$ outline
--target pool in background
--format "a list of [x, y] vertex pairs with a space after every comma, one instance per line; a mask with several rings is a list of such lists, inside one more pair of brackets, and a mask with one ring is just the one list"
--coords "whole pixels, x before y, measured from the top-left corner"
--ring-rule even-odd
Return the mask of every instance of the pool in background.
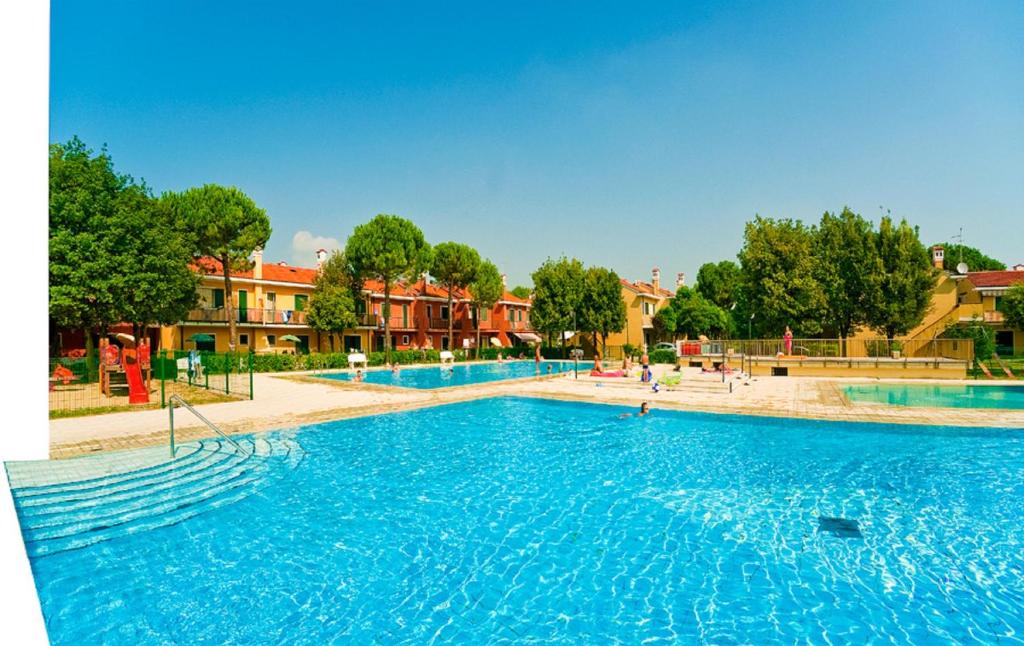
[[980, 385], [937, 385], [915, 384], [856, 384], [843, 386], [843, 392], [851, 402], [865, 402], [914, 407], [969, 408], [1024, 409], [1024, 386]]
[[[334, 422], [255, 436], [267, 458], [246, 472], [261, 485], [228, 504], [217, 504], [237, 488], [203, 498], [201, 513], [162, 526], [151, 517], [149, 527], [43, 555], [34, 549], [31, 564], [53, 644], [116, 643], [489, 643], [493, 642], [638, 643], [646, 640], [685, 643], [1015, 643], [1024, 624], [1024, 430], [903, 426], [654, 411], [649, 417], [620, 419], [621, 407], [519, 398], [497, 398]], [[106, 518], [115, 504], [175, 515], [186, 507], [162, 504], [182, 487], [139, 492], [140, 480], [160, 478], [159, 466], [119, 484], [95, 479], [83, 485], [15, 492], [22, 517], [27, 493], [45, 496], [27, 518], [45, 538], [87, 515]], [[190, 443], [176, 477], [193, 478], [197, 469], [219, 469], [221, 486], [235, 482], [234, 470], [247, 459]], [[86, 499], [98, 487], [110, 487], [118, 502], [96, 507]]]
[[[517, 360], [500, 363], [493, 362], [483, 363], [457, 363], [450, 367], [432, 366], [401, 369], [398, 374], [386, 369], [367, 370], [363, 372], [365, 383], [420, 389], [431, 389], [466, 385], [560, 373], [573, 370], [573, 361], [541, 361], [539, 368], [533, 360]], [[322, 378], [351, 381], [355, 372], [339, 372], [318, 375]], [[581, 369], [589, 370], [591, 364], [581, 365]]]

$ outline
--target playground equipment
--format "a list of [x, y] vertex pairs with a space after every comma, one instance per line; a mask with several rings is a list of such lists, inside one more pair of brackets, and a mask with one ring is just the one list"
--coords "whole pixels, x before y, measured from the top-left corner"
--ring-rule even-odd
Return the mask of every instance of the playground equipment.
[[455, 361], [454, 355], [451, 351], [443, 350], [439, 352], [440, 363], [442, 367], [446, 366], [453, 366]]
[[152, 376], [150, 346], [144, 341], [136, 345], [133, 337], [129, 335], [116, 335], [126, 345], [123, 349], [105, 339], [100, 339], [100, 378], [99, 385], [102, 394], [108, 397], [127, 395], [130, 404], [149, 403], [149, 386]]
[[368, 361], [366, 355], [363, 353], [350, 353], [348, 356], [349, 369], [360, 367], [364, 369], [368, 368]]

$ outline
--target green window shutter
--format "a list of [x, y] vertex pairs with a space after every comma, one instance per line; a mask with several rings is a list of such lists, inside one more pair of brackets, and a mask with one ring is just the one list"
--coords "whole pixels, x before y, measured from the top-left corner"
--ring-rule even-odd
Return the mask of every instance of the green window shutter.
[[408, 304], [403, 304], [402, 307], [403, 327], [408, 327]]
[[238, 322], [247, 322], [247, 294], [246, 290], [238, 290]]
[[304, 311], [308, 297], [309, 296], [303, 295], [295, 295], [295, 311]]
[[224, 307], [224, 294], [225, 294], [223, 289], [215, 288], [213, 291], [213, 304], [215, 308], [220, 308]]

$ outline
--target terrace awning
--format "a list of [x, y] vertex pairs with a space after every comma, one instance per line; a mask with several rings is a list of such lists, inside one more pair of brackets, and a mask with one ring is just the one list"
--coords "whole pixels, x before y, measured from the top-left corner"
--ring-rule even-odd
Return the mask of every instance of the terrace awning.
[[280, 340], [285, 341], [297, 342], [301, 342], [301, 339], [294, 335], [288, 334], [281, 337]]
[[496, 337], [491, 337], [490, 339], [490, 343], [494, 346], [498, 347], [502, 347], [502, 344], [500, 340]]
[[525, 332], [521, 333], [513, 332], [514, 336], [515, 336], [524, 342], [531, 343], [539, 342], [542, 340], [541, 337], [533, 333]]
[[187, 338], [189, 341], [198, 342], [211, 342], [215, 341], [215, 337], [212, 335], [204, 333], [196, 333]]

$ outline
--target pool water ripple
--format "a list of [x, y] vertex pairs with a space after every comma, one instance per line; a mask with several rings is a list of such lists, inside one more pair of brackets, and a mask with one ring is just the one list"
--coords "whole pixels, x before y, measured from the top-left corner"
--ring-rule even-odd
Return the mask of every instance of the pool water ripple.
[[[168, 526], [32, 560], [51, 639], [55, 644], [108, 643], [500, 643], [527, 641], [562, 643], [962, 643], [1020, 643], [1024, 625], [1024, 444], [1021, 430], [905, 427], [654, 411], [649, 418], [620, 419], [621, 408], [526, 399], [502, 398], [322, 424], [289, 435], [301, 445], [306, 457], [290, 474], [240, 501]], [[856, 520], [862, 537], [841, 537], [819, 530], [820, 517]]]

